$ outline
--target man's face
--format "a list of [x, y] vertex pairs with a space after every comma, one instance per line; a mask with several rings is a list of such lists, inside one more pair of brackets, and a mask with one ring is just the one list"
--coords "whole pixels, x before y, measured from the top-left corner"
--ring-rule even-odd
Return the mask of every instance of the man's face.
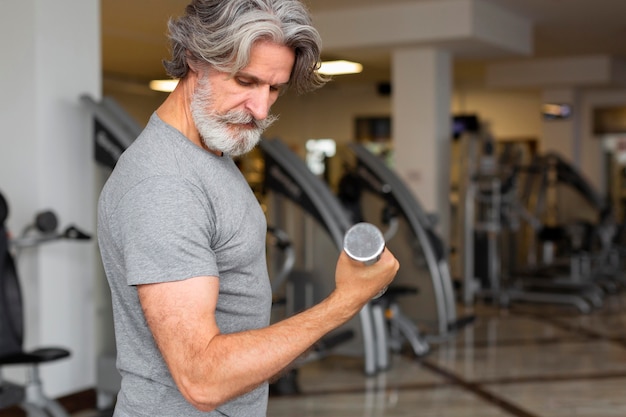
[[268, 42], [258, 42], [252, 49], [249, 64], [232, 77], [225, 73], [210, 69], [199, 77], [192, 99], [191, 108], [193, 120], [206, 147], [233, 156], [238, 156], [248, 152], [258, 143], [262, 132], [277, 118], [269, 115], [270, 108], [288, 82], [296, 55], [290, 48]]

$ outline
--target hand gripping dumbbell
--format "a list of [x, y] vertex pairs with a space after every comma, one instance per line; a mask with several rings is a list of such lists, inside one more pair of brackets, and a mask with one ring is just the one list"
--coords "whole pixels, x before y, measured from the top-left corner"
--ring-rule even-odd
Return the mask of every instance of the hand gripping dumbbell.
[[[362, 222], [354, 225], [345, 233], [343, 244], [343, 248], [347, 255], [354, 260], [362, 262], [365, 265], [371, 265], [375, 263], [380, 259], [381, 255], [385, 248], [385, 241], [382, 233], [377, 227], [369, 223]], [[385, 287], [381, 292], [374, 297], [374, 299], [378, 298], [384, 294], [387, 288]]]

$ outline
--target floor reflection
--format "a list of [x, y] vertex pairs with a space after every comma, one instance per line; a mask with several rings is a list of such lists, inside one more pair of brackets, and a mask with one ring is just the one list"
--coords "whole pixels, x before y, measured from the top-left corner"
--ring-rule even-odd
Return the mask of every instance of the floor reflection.
[[[475, 323], [459, 332], [453, 339], [433, 345], [432, 353], [419, 360], [408, 353], [393, 356], [391, 370], [371, 377], [364, 376], [361, 358], [335, 356], [306, 365], [299, 373], [300, 395], [270, 398], [268, 417], [299, 416], [368, 417], [423, 416], [460, 417], [465, 416], [498, 417], [503, 416], [546, 417], [584, 416], [597, 417], [626, 415], [626, 332], [626, 298], [622, 295], [612, 295], [603, 308], [588, 315], [581, 315], [566, 309], [545, 306], [523, 305], [504, 310], [482, 305], [472, 310], [477, 317]], [[462, 315], [466, 312], [459, 306]]]

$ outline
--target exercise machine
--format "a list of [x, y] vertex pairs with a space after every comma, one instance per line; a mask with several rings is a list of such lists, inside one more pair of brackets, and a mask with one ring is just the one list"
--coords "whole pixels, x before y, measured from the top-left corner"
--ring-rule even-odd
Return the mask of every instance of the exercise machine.
[[[336, 256], [343, 248], [344, 235], [352, 225], [346, 213], [326, 184], [308, 170], [304, 162], [279, 139], [265, 139], [260, 142], [260, 148], [264, 156], [265, 170], [264, 188], [266, 193], [273, 193], [272, 199], [278, 196], [285, 197], [312, 217], [322, 227], [334, 248]], [[362, 348], [364, 359], [364, 372], [368, 375], [373, 375], [387, 365], [385, 361], [386, 353], [376, 346], [386, 346], [386, 336], [381, 329], [375, 329], [371, 305], [367, 304], [358, 314], [359, 324], [355, 327], [353, 323], [340, 330], [353, 332]], [[314, 303], [328, 295], [334, 286], [334, 279], [328, 279], [328, 275], [316, 273], [307, 275], [305, 280], [301, 275], [295, 277], [294, 285], [307, 285], [306, 280], [312, 286], [310, 302]], [[284, 213], [281, 213], [281, 201], [274, 201], [270, 203], [275, 218], [272, 224], [277, 224], [284, 220]], [[308, 239], [307, 244], [316, 245]], [[334, 262], [326, 264], [334, 267]], [[307, 304], [300, 307], [307, 308]], [[330, 277], [335, 277], [331, 272]]]
[[[584, 314], [603, 304], [604, 290], [594, 282], [582, 278], [578, 261], [583, 258], [578, 229], [561, 227], [557, 220], [557, 198], [555, 188], [558, 182], [569, 183], [597, 206], [600, 198], [591, 194], [586, 186], [572, 182], [571, 170], [564, 170], [565, 164], [553, 155], [536, 157], [529, 166], [514, 164], [507, 166], [497, 159], [493, 138], [484, 131], [482, 135], [466, 138], [467, 157], [477, 162], [466, 171], [464, 176], [467, 180], [464, 197], [463, 230], [464, 300], [469, 306], [478, 297], [496, 302], [503, 306], [516, 302], [544, 303], [571, 306]], [[570, 243], [574, 243], [565, 269], [559, 268], [557, 273], [545, 273], [550, 269], [554, 270], [555, 244], [567, 235]], [[528, 238], [523, 241], [528, 255], [525, 269], [518, 266], [520, 236]], [[536, 263], [537, 256], [542, 257], [541, 268]], [[526, 226], [530, 232], [525, 234], [522, 226]], [[526, 181], [520, 188], [520, 177]], [[539, 248], [537, 242], [543, 243]]]
[[92, 114], [93, 118], [95, 158], [97, 162], [112, 169], [123, 152], [136, 138], [141, 133], [142, 127], [113, 99], [109, 97], [105, 97], [100, 101], [95, 101], [90, 95], [82, 95], [80, 100]]
[[[23, 346], [24, 330], [23, 308], [21, 289], [14, 256], [22, 249], [61, 239], [89, 240], [90, 236], [72, 225], [61, 232], [57, 231], [58, 222], [55, 213], [48, 211], [39, 213], [32, 224], [25, 228], [21, 236], [11, 239], [5, 223], [9, 213], [7, 201], [0, 192], [0, 409], [16, 405], [23, 409], [29, 417], [69, 417], [69, 415], [57, 401], [45, 395], [39, 369], [41, 365], [61, 360], [70, 356], [71, 352], [67, 348], [47, 346], [25, 351]], [[2, 379], [2, 368], [15, 365], [25, 366], [27, 371], [26, 384], [21, 386]]]
[[[539, 245], [557, 246], [561, 243], [561, 247], [569, 259], [561, 270], [565, 270], [574, 282], [593, 281], [603, 286], [609, 291], [614, 291], [621, 278], [620, 250], [617, 240], [620, 228], [614, 210], [608, 198], [603, 198], [575, 167], [554, 151], [536, 157], [528, 168], [528, 172], [521, 197], [532, 214], [537, 218], [544, 218], [542, 227], [553, 233], [546, 233], [542, 229], [538, 235]], [[556, 263], [552, 256], [546, 256], [546, 250], [540, 250], [538, 254], [529, 252], [528, 266], [531, 270], [540, 271]], [[568, 236], [570, 242], [558, 242], [560, 236]], [[557, 204], [564, 199], [568, 199], [569, 204]]]
[[[396, 289], [392, 293], [394, 302], [390, 305], [393, 311], [387, 312], [391, 317], [398, 317], [398, 329], [407, 329], [415, 323], [426, 325], [430, 331], [426, 336], [431, 341], [442, 340], [474, 321], [474, 316], [457, 317], [456, 297], [448, 263], [448, 254], [443, 241], [437, 234], [433, 218], [426, 213], [417, 199], [398, 176], [378, 157], [361, 144], [351, 142], [348, 146], [356, 158], [356, 165], [354, 173], [366, 191], [377, 199], [380, 209], [374, 211], [383, 213], [382, 219], [377, 221], [388, 227], [389, 235], [397, 235], [387, 243], [400, 257], [404, 252], [414, 268], [403, 267], [394, 283]], [[366, 212], [365, 207], [376, 207], [376, 201], [360, 201], [361, 211]], [[420, 296], [419, 302], [415, 302], [415, 296]], [[362, 200], [368, 196], [362, 195]], [[403, 222], [399, 227], [398, 221]]]
[[[268, 258], [273, 259], [269, 266], [273, 271], [270, 276], [273, 297], [272, 306], [272, 322], [278, 321], [296, 313], [296, 289], [294, 283], [290, 278], [296, 260], [295, 249], [287, 233], [283, 230], [274, 226], [268, 226], [267, 233], [267, 246]], [[298, 381], [299, 368], [308, 363], [325, 357], [338, 345], [346, 342], [354, 337], [354, 333], [350, 330], [340, 332], [324, 338], [315, 343], [309, 351], [293, 363], [288, 370], [279, 378], [270, 383], [270, 395], [278, 396], [299, 394], [301, 392]], [[307, 288], [307, 297], [310, 303], [314, 302], [310, 298], [310, 288]]]

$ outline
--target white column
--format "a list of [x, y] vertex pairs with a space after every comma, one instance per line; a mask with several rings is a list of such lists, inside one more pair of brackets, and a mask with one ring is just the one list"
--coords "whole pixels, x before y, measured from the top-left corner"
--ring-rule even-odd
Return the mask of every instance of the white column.
[[437, 214], [439, 221], [439, 231], [447, 243], [450, 229], [449, 210], [449, 186], [451, 124], [450, 117], [452, 74], [452, 59], [450, 53], [433, 48], [414, 48], [412, 49], [395, 49], [392, 54], [392, 134], [394, 142], [395, 168], [397, 172], [421, 203], [427, 212]]
[[[0, 90], [3, 94], [0, 100], [0, 189], [10, 204], [9, 229], [17, 236], [39, 210], [52, 209], [58, 215], [60, 229], [73, 224], [95, 235], [95, 188], [90, 115], [80, 106], [79, 95], [86, 93], [99, 98], [101, 89], [100, 34], [100, 0], [0, 0], [0, 49], [2, 56], [0, 63]], [[71, 358], [41, 367], [44, 387], [48, 395], [56, 397], [93, 387], [95, 382], [94, 327], [94, 286], [96, 246], [93, 240], [87, 244], [68, 241], [48, 243], [39, 247], [24, 250], [18, 260], [26, 312], [26, 347], [58, 345], [72, 350]], [[7, 379], [22, 379], [23, 369], [17, 368], [6, 374]]]

